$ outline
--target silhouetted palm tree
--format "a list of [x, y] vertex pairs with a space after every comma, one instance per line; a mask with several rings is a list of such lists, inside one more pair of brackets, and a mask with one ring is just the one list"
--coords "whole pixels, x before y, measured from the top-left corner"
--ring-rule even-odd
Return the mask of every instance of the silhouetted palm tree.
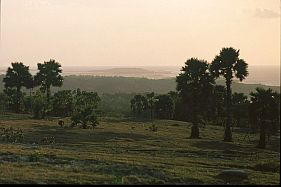
[[199, 109], [202, 104], [204, 103], [204, 99], [209, 94], [207, 93], [211, 94], [213, 88], [214, 82], [214, 78], [209, 71], [209, 66], [207, 62], [203, 60], [199, 60], [196, 58], [191, 58], [185, 63], [185, 67], [182, 68], [182, 72], [179, 76], [178, 75], [176, 80], [177, 82], [177, 89], [180, 93], [181, 97], [192, 98], [191, 100], [192, 104], [191, 103], [192, 108], [193, 118], [192, 122], [193, 124], [191, 134], [191, 138], [199, 138], [198, 114], [200, 113]]
[[31, 80], [32, 80], [32, 76], [30, 72], [29, 71], [29, 67], [20, 62], [21, 63], [15, 62], [17, 63], [12, 63], [12, 68], [9, 67], [6, 74], [5, 79], [4, 77], [3, 81], [5, 85], [5, 88], [16, 88], [17, 96], [16, 104], [15, 107], [15, 111], [18, 112], [20, 111], [20, 106], [21, 88], [24, 87], [28, 87]]
[[210, 69], [214, 76], [218, 78], [218, 77], [222, 76], [224, 77], [226, 81], [227, 97], [226, 101], [227, 115], [227, 121], [225, 130], [224, 141], [232, 141], [232, 135], [231, 128], [230, 128], [232, 123], [231, 112], [232, 94], [231, 87], [232, 81], [234, 76], [240, 80], [241, 81], [243, 81], [248, 75], [248, 65], [244, 60], [239, 58], [239, 53], [240, 51], [233, 48], [223, 48], [220, 52], [220, 54], [216, 56], [211, 65]]
[[46, 93], [47, 99], [47, 101], [49, 104], [51, 92], [50, 90], [51, 86], [61, 87], [63, 83], [63, 78], [61, 74], [62, 72], [61, 65], [57, 62], [55, 60], [51, 60], [47, 62], [45, 62], [42, 64], [38, 63], [38, 68], [39, 72], [36, 74], [34, 80], [35, 78], [36, 85], [40, 85], [41, 86], [41, 90]]
[[[278, 108], [280, 104], [280, 96], [278, 93], [274, 92], [270, 89], [266, 90], [262, 88], [257, 88], [255, 93], [250, 93], [251, 97], [251, 105], [254, 107], [251, 107], [255, 112], [257, 120], [260, 124], [260, 138], [258, 146], [260, 148], [265, 148], [266, 146], [266, 127], [267, 129], [266, 121], [271, 119], [272, 113], [279, 110]], [[279, 116], [280, 118], [280, 114], [278, 114]]]

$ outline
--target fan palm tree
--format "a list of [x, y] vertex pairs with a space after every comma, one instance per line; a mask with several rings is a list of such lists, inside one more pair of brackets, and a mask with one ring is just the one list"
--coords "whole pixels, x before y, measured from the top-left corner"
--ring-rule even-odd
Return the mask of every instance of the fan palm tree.
[[231, 86], [234, 76], [240, 80], [241, 81], [243, 81], [248, 75], [248, 65], [245, 61], [245, 60], [239, 58], [240, 51], [230, 47], [231, 48], [223, 48], [220, 52], [220, 54], [216, 56], [211, 65], [210, 69], [213, 75], [217, 78], [221, 76], [225, 78], [226, 82], [227, 97], [226, 101], [227, 121], [225, 130], [224, 141], [228, 142], [232, 141], [232, 135], [231, 128], [232, 120], [231, 115], [232, 95]]
[[61, 74], [62, 72], [61, 65], [57, 62], [55, 60], [51, 60], [47, 62], [45, 62], [42, 64], [38, 63], [38, 68], [39, 72], [35, 75], [34, 80], [35, 78], [36, 85], [40, 85], [41, 87], [40, 89], [45, 93], [46, 93], [47, 98], [47, 102], [48, 104], [50, 100], [51, 90], [51, 86], [60, 87], [62, 86], [63, 82], [63, 78]]
[[176, 80], [177, 82], [177, 89], [182, 97], [184, 98], [193, 98], [191, 99], [190, 99], [192, 108], [193, 117], [192, 122], [191, 138], [199, 138], [199, 125], [198, 127], [199, 122], [198, 118], [200, 105], [205, 104], [204, 99], [207, 95], [212, 93], [212, 91], [214, 83], [214, 78], [209, 71], [209, 67], [208, 63], [204, 60], [199, 60], [196, 58], [192, 58], [188, 60], [187, 60], [184, 67], [182, 68], [182, 72], [179, 76], [178, 75]]
[[[266, 90], [262, 88], [257, 88], [255, 93], [250, 93], [251, 99], [251, 105], [254, 107], [251, 107], [255, 112], [257, 120], [260, 124], [260, 138], [258, 146], [260, 148], [265, 148], [266, 146], [266, 131], [267, 127], [266, 125], [266, 121], [269, 121], [274, 113], [279, 110], [280, 104], [280, 96], [278, 93], [274, 92], [270, 89]], [[280, 114], [277, 114], [279, 117], [280, 119]]]
[[16, 98], [15, 111], [18, 113], [20, 110], [20, 106], [21, 88], [24, 87], [29, 87], [30, 80], [31, 82], [32, 80], [32, 76], [30, 72], [29, 71], [29, 67], [20, 62], [21, 63], [15, 62], [17, 63], [12, 63], [12, 68], [9, 67], [5, 76], [3, 80], [5, 88], [16, 88]]

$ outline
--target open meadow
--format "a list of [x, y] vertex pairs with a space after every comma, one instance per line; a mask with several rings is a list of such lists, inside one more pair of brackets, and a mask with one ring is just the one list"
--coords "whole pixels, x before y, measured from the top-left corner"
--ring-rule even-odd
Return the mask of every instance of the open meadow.
[[[9, 114], [0, 116], [0, 124], [1, 128], [11, 127], [22, 130], [24, 137], [20, 143], [16, 143], [0, 140], [0, 183], [57, 184], [225, 184], [230, 182], [226, 179], [217, 176], [223, 169], [241, 169], [249, 173], [249, 180], [240, 180], [239, 184], [270, 184], [275, 185], [280, 183], [280, 143], [280, 137], [272, 136], [266, 150], [256, 148], [258, 140], [258, 134], [247, 136], [242, 129], [235, 128], [233, 134], [234, 142], [223, 142], [223, 127], [207, 125], [201, 129], [201, 139], [189, 139], [191, 124], [184, 122], [168, 120], [140, 121], [124, 118], [103, 118], [95, 129], [82, 129], [78, 127], [73, 128], [67, 127], [63, 128], [58, 125], [58, 119], [40, 120], [33, 120], [29, 115], [18, 115]], [[155, 132], [151, 130], [153, 124], [158, 128]], [[70, 122], [66, 118], [66, 127]]]

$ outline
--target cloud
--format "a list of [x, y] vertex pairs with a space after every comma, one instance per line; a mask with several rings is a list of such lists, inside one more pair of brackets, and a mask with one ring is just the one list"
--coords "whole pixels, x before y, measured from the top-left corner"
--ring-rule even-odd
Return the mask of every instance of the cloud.
[[260, 18], [270, 19], [275, 18], [279, 18], [280, 16], [280, 14], [272, 10], [268, 9], [263, 9], [257, 8], [255, 11], [255, 15], [253, 16]]

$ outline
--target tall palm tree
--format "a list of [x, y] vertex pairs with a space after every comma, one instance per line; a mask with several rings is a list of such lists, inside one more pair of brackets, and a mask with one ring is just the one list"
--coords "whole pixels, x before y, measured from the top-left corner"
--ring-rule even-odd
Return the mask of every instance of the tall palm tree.
[[32, 79], [32, 76], [30, 72], [29, 71], [29, 67], [24, 65], [22, 62], [18, 63], [17, 61], [16, 63], [12, 63], [12, 68], [9, 67], [5, 76], [3, 80], [5, 88], [16, 88], [16, 101], [15, 110], [17, 113], [20, 111], [20, 107], [21, 89], [23, 87], [28, 87], [29, 83]]
[[57, 62], [55, 60], [51, 60], [47, 62], [45, 62], [42, 64], [38, 63], [38, 68], [39, 72], [35, 75], [34, 79], [36, 83], [36, 85], [40, 85], [41, 87], [40, 89], [44, 92], [46, 93], [47, 98], [47, 102], [48, 104], [50, 100], [51, 90], [51, 86], [60, 87], [62, 86], [63, 82], [63, 78], [61, 74], [62, 72], [61, 65]]
[[182, 68], [182, 72], [179, 76], [178, 75], [176, 80], [177, 82], [177, 89], [180, 93], [181, 97], [186, 98], [190, 98], [192, 108], [193, 117], [192, 121], [191, 138], [199, 138], [199, 128], [198, 124], [199, 124], [198, 116], [200, 112], [199, 107], [200, 109], [200, 105], [204, 104], [204, 98], [206, 98], [206, 95], [211, 94], [212, 92], [213, 87], [214, 83], [214, 78], [209, 71], [209, 67], [208, 63], [204, 60], [199, 60], [196, 58], [192, 58], [188, 60], [187, 60], [184, 67]]
[[238, 78], [241, 82], [242, 81], [248, 76], [248, 65], [245, 61], [245, 60], [239, 58], [240, 52], [240, 50], [237, 50], [231, 47], [229, 48], [223, 48], [220, 52], [220, 54], [216, 56], [211, 65], [210, 69], [213, 74], [217, 78], [221, 76], [225, 78], [226, 82], [227, 97], [226, 101], [227, 121], [225, 130], [224, 141], [228, 142], [232, 141], [232, 134], [231, 129], [232, 119], [231, 114], [232, 96], [231, 85], [234, 77]]
[[[264, 90], [266, 89], [260, 88], [256, 88], [256, 92], [255, 92], [250, 93], [251, 99], [251, 105], [254, 107], [251, 107], [255, 112], [257, 120], [260, 124], [260, 138], [258, 146], [260, 148], [265, 148], [266, 146], [266, 131], [267, 125], [266, 121], [270, 120], [272, 116], [272, 114], [279, 110], [280, 106], [280, 96], [278, 93], [274, 92], [270, 89]], [[278, 113], [276, 118], [280, 118], [280, 113]]]

